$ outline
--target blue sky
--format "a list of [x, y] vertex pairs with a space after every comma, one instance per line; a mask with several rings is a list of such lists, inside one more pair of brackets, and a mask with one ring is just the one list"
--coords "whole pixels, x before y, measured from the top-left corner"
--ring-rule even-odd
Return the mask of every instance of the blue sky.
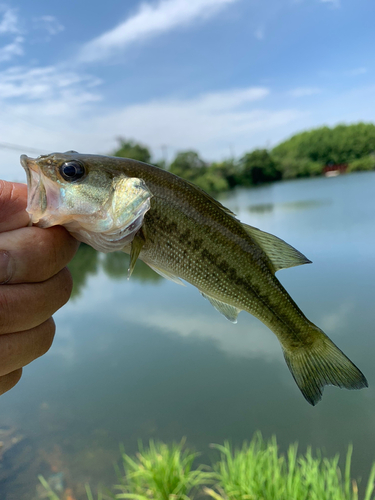
[[[300, 130], [325, 124], [332, 125], [340, 122], [375, 121], [374, 41], [375, 2], [371, 0], [109, 0], [103, 2], [76, 0], [72, 2], [23, 1], [0, 4], [0, 178], [24, 180], [18, 157], [21, 152], [30, 153], [34, 149], [41, 153], [74, 149], [81, 152], [107, 154], [115, 149], [117, 136], [133, 138], [150, 146], [156, 161], [165, 151], [170, 161], [178, 150], [195, 149], [208, 161], [224, 159], [234, 153], [237, 157], [256, 147], [270, 147]], [[28, 148], [21, 151], [4, 148], [4, 144], [22, 145]]]

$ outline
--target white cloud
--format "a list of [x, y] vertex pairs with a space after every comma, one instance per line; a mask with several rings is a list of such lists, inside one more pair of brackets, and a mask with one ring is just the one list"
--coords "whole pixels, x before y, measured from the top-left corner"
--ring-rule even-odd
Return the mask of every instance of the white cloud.
[[16, 56], [23, 55], [24, 52], [23, 47], [24, 38], [20, 35], [21, 31], [19, 28], [19, 23], [18, 18], [16, 13], [16, 9], [9, 8], [9, 7], [0, 3], [0, 35], [16, 35], [12, 42], [6, 44], [0, 47], [0, 62], [10, 61], [12, 59]]
[[362, 75], [367, 73], [368, 71], [366, 67], [359, 67], [345, 72], [346, 75], [349, 76], [357, 76]]
[[243, 151], [259, 144], [259, 137], [270, 132], [275, 128], [289, 124], [302, 114], [296, 110], [284, 109], [275, 112], [263, 109], [255, 105], [254, 100], [264, 98], [269, 90], [260, 88], [250, 88], [211, 94], [206, 94], [196, 98], [184, 100], [162, 100], [128, 106], [120, 110], [113, 111], [93, 122], [92, 125], [107, 131], [112, 130], [112, 138], [121, 135], [128, 137], [134, 137], [151, 146], [156, 152], [162, 144], [169, 146], [173, 151], [193, 148], [199, 150], [209, 160], [229, 155], [229, 146], [234, 145], [237, 154], [241, 154]]
[[340, 5], [340, 0], [319, 0], [323, 3], [327, 3], [330, 4], [335, 7], [339, 7]]
[[[20, 30], [20, 23], [17, 15], [16, 10], [0, 4], [0, 35], [13, 35], [14, 37], [12, 41], [0, 47], [0, 62], [10, 61], [17, 56], [22, 56], [24, 53], [25, 37], [24, 39], [25, 30]], [[55, 35], [65, 28], [59, 23], [55, 17], [46, 15], [33, 20], [34, 29], [39, 29], [46, 30], [48, 34], [48, 40], [51, 35]]]
[[231, 355], [249, 358], [262, 358], [268, 361], [284, 361], [279, 344], [274, 336], [262, 325], [256, 320], [247, 318], [245, 313], [241, 314], [235, 326], [215, 312], [211, 313], [208, 305], [206, 314], [197, 312], [193, 316], [187, 312], [176, 310], [170, 316], [153, 307], [148, 309], [147, 315], [143, 314], [139, 308], [135, 307], [125, 313], [117, 313], [127, 321], [131, 318], [136, 323], [154, 327], [167, 334], [177, 334], [183, 337], [195, 337], [214, 341], [219, 349]]
[[263, 40], [265, 36], [265, 32], [264, 27], [261, 26], [257, 28], [254, 33], [255, 38], [259, 40]]
[[319, 323], [322, 329], [326, 332], [333, 332], [338, 333], [345, 330], [345, 327], [348, 321], [348, 317], [352, 314], [354, 307], [354, 303], [347, 302], [338, 306], [336, 310], [331, 310], [330, 313], [323, 315], [323, 316]]
[[141, 40], [159, 33], [165, 32], [198, 19], [207, 18], [214, 14], [220, 9], [226, 5], [239, 0], [161, 0], [157, 3], [144, 3], [135, 14], [116, 27], [87, 43], [83, 48], [79, 56], [80, 60], [88, 62], [99, 60], [110, 56], [114, 50], [125, 47], [134, 42]]
[[[101, 271], [96, 277], [88, 278], [96, 285], [90, 288], [90, 281], [85, 288], [91, 290], [89, 302], [84, 294], [59, 311], [54, 315], [60, 333], [58, 344], [54, 348], [54, 353], [65, 357], [67, 361], [74, 361], [76, 332], [71, 329], [72, 317], [77, 324], [83, 314], [88, 315], [95, 313], [103, 302], [103, 296], [101, 290], [105, 287], [107, 304], [106, 313], [122, 324], [128, 323], [153, 328], [159, 333], [171, 336], [191, 337], [214, 343], [218, 349], [232, 356], [244, 357], [252, 359], [261, 358], [267, 361], [284, 363], [280, 346], [275, 336], [263, 325], [256, 319], [244, 312], [239, 315], [238, 322], [235, 326], [213, 309], [211, 305], [200, 296], [196, 289], [190, 285], [183, 289], [172, 283], [163, 280], [158, 287], [158, 291], [154, 290], [153, 299], [149, 304], [145, 315], [144, 304], [134, 299], [138, 294], [133, 292], [144, 287], [131, 280], [126, 287], [122, 281], [116, 282], [112, 280]], [[182, 305], [186, 296], [195, 313], [193, 314]], [[93, 340], [101, 352], [106, 347], [99, 338]], [[166, 304], [173, 309], [173, 314], [166, 314]], [[126, 310], [118, 305], [125, 300], [128, 306]]]
[[34, 18], [34, 28], [37, 29], [46, 30], [49, 35], [52, 36], [61, 32], [66, 28], [57, 20], [56, 16], [46, 15], [40, 17]]
[[[208, 161], [229, 156], [229, 147], [234, 146], [237, 156], [273, 137], [273, 132], [295, 122], [303, 113], [293, 109], [285, 109], [270, 111], [259, 107], [260, 102], [268, 95], [269, 89], [261, 87], [252, 87], [223, 92], [209, 93], [190, 99], [157, 100], [116, 108], [107, 108], [94, 102], [101, 97], [92, 91], [90, 77], [67, 73], [58, 68], [37, 68], [27, 71], [20, 68], [0, 73], [0, 136], [4, 142], [57, 151], [73, 149], [80, 151], [106, 154], [115, 148], [117, 136], [130, 137], [149, 145], [157, 158], [160, 154], [160, 145], [167, 145], [169, 158], [178, 150], [196, 148]], [[1, 153], [0, 167], [13, 164], [17, 172], [18, 155], [10, 151]], [[0, 177], [13, 180], [15, 176], [0, 172]]]
[[4, 5], [0, 5], [0, 12], [2, 16], [0, 20], [0, 34], [12, 33], [15, 34], [20, 32], [18, 25], [18, 20], [16, 10], [8, 7]]
[[99, 95], [93, 93], [90, 89], [101, 82], [98, 79], [82, 74], [67, 71], [57, 67], [51, 66], [45, 67], [28, 69], [21, 67], [13, 67], [0, 73], [0, 102], [12, 98], [22, 98], [28, 100], [42, 100], [46, 103], [50, 100], [55, 99], [57, 103], [61, 99], [67, 99], [71, 105], [71, 100], [75, 95], [75, 100], [82, 104], [86, 102], [100, 99]]
[[236, 108], [245, 104], [262, 99], [269, 94], [269, 89], [262, 87], [251, 87], [243, 89], [235, 89], [227, 91], [205, 94], [193, 100], [203, 109], [214, 111]]
[[314, 95], [318, 94], [322, 92], [322, 89], [315, 87], [299, 87], [290, 91], [289, 94], [293, 97], [302, 97]]
[[23, 41], [24, 41], [23, 37], [19, 36], [17, 36], [14, 40], [14, 41], [2, 47], [0, 47], [0, 62], [8, 61], [12, 59], [14, 58], [12, 57], [23, 55], [24, 52], [23, 47]]
[[[3, 147], [8, 143], [15, 145], [24, 145], [35, 150], [40, 149], [40, 154], [53, 150], [59, 150], [64, 149], [64, 145], [75, 142], [74, 136], [82, 137], [81, 129], [90, 128], [86, 118], [87, 108], [97, 102], [102, 97], [93, 89], [99, 82], [96, 78], [82, 74], [76, 74], [65, 69], [51, 66], [47, 67], [29, 69], [21, 67], [14, 67], [0, 73], [0, 178], [11, 180], [24, 180], [18, 168], [19, 158], [19, 152]], [[92, 149], [92, 143], [90, 148], [85, 142], [87, 148]]]

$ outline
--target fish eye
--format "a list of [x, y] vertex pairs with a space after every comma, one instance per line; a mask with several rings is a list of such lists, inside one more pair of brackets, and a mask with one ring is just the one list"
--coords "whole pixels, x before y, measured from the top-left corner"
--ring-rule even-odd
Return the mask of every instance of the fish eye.
[[85, 174], [85, 168], [82, 164], [77, 161], [69, 161], [60, 166], [59, 170], [61, 175], [63, 179], [69, 182], [73, 182], [78, 180], [82, 178]]

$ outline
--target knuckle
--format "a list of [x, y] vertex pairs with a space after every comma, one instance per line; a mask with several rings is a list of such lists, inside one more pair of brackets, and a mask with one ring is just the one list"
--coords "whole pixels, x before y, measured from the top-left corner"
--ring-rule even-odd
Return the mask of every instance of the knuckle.
[[2, 343], [1, 356], [3, 360], [12, 359], [16, 353], [15, 349], [15, 345], [12, 341], [10, 336], [8, 335], [4, 335], [3, 339], [2, 337], [3, 342]]
[[0, 279], [0, 285], [5, 284], [11, 281], [16, 271], [16, 264], [15, 260], [10, 252], [6, 250], [0, 250], [0, 260], [1, 264]]
[[64, 267], [58, 274], [59, 277], [61, 281], [61, 294], [64, 301], [64, 305], [69, 299], [72, 292], [73, 286], [73, 281], [72, 276], [70, 272], [67, 267]]
[[13, 388], [19, 381], [22, 375], [22, 368], [19, 369], [14, 371], [6, 375], [2, 376], [0, 376], [0, 395], [1, 395]]
[[6, 204], [11, 198], [12, 190], [11, 185], [8, 181], [0, 180], [0, 203], [2, 204]]
[[48, 278], [59, 272], [68, 262], [73, 256], [78, 243], [69, 234], [65, 229], [59, 226], [55, 226], [47, 229], [33, 228], [34, 232], [34, 243], [37, 250], [37, 254], [43, 259], [43, 269], [41, 272]]
[[4, 292], [4, 288], [0, 288], [0, 333], [8, 331], [6, 330], [10, 327], [12, 312], [12, 302], [10, 298], [9, 294]]
[[[0, 334], [12, 333], [18, 330], [25, 330], [33, 327], [39, 324], [64, 305], [69, 299], [72, 291], [73, 281], [69, 270], [65, 267], [55, 275], [47, 280], [40, 283], [6, 285], [0, 286]], [[26, 301], [29, 306], [25, 308], [21, 306]]]
[[59, 260], [58, 259], [58, 253], [55, 241], [54, 240], [47, 231], [39, 228], [35, 228], [36, 232], [32, 227], [33, 232], [32, 239], [35, 250], [35, 255], [38, 260], [42, 261], [43, 265], [39, 267], [38, 271], [41, 273], [41, 277], [47, 279], [55, 274], [58, 267]]
[[6, 375], [6, 374], [11, 372], [14, 367], [14, 363], [17, 363], [18, 357], [19, 359], [19, 354], [16, 341], [14, 343], [14, 338], [12, 334], [6, 334], [1, 336], [0, 340], [1, 340], [0, 366], [0, 376]]
[[43, 355], [49, 350], [52, 345], [54, 338], [56, 329], [55, 324], [55, 323], [52, 317], [45, 322], [44, 326], [45, 330], [43, 335], [42, 338], [39, 355]]
[[7, 209], [13, 197], [13, 189], [12, 184], [3, 180], [0, 180], [0, 214], [4, 213], [4, 216], [6, 216]]
[[16, 184], [2, 180], [0, 180], [0, 223], [4, 222], [8, 218], [16, 213], [20, 210], [21, 206], [24, 210], [26, 207], [26, 195], [22, 200], [20, 199], [21, 193], [26, 194], [26, 186], [22, 187]]
[[71, 259], [75, 253], [79, 245], [79, 243], [64, 227], [60, 226], [55, 226], [47, 229], [46, 231], [53, 235], [52, 237], [54, 245], [53, 250], [55, 259], [62, 263], [65, 266]]

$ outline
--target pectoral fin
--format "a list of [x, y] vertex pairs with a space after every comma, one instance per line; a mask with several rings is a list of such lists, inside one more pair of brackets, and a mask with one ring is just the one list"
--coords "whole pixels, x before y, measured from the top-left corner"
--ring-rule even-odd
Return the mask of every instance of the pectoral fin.
[[142, 227], [141, 228], [136, 234], [133, 240], [132, 241], [131, 246], [130, 259], [128, 271], [128, 279], [129, 279], [134, 269], [136, 262], [143, 247], [146, 241], [146, 239], [144, 231]]
[[239, 309], [235, 307], [210, 296], [202, 292], [201, 291], [202, 296], [208, 300], [209, 300], [213, 307], [217, 310], [223, 315], [230, 321], [233, 323], [237, 323], [237, 317], [241, 309]]
[[281, 269], [311, 263], [304, 255], [286, 242], [275, 236], [248, 225], [242, 224], [247, 233], [254, 239], [267, 255], [271, 261], [275, 272]]

